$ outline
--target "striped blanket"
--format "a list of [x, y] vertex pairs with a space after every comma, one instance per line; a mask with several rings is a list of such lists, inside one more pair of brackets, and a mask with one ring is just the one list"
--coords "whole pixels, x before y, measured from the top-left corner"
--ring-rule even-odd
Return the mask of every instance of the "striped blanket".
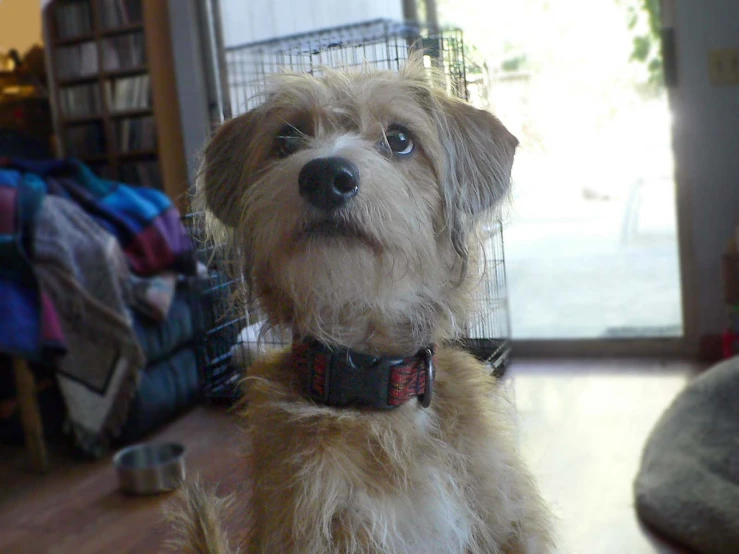
[[15, 159], [0, 159], [0, 346], [0, 351], [54, 366], [69, 410], [69, 420], [81, 448], [98, 456], [121, 425], [136, 385], [137, 370], [145, 364], [131, 327], [129, 311], [125, 303], [131, 274], [144, 277], [173, 272], [194, 276], [196, 269], [194, 250], [176, 209], [164, 193], [98, 178], [83, 163], [73, 160], [35, 162]]
[[164, 193], [153, 189], [139, 188], [99, 178], [84, 164], [76, 160], [30, 161], [0, 158], [0, 314], [0, 351], [21, 356], [34, 361], [44, 361], [51, 355], [64, 351], [64, 342], [53, 306], [46, 295], [39, 289], [32, 267], [34, 218], [45, 194], [60, 196], [73, 201], [117, 239], [133, 273], [142, 276], [154, 275], [166, 270], [191, 275], [197, 270], [189, 236], [181, 223], [178, 211]]
[[167, 269], [186, 274], [195, 274], [195, 264], [191, 241], [180, 220], [180, 215], [168, 197], [162, 191], [141, 187], [133, 187], [120, 183], [99, 178], [86, 166], [77, 160], [25, 161], [16, 159], [0, 161], [0, 183], [5, 173], [9, 181], [36, 182], [50, 194], [61, 196], [71, 200], [78, 204], [97, 222], [117, 238], [133, 272], [145, 276], [156, 274]]

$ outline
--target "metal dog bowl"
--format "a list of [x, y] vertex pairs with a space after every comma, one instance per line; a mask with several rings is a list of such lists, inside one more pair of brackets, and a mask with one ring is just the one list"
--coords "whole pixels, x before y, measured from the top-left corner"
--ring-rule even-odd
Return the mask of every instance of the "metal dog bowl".
[[154, 494], [171, 490], [180, 486], [185, 477], [185, 468], [184, 461], [185, 447], [178, 443], [171, 442], [167, 443], [148, 443], [133, 445], [123, 449], [116, 453], [113, 460], [118, 476], [121, 490], [128, 493], [140, 495]]

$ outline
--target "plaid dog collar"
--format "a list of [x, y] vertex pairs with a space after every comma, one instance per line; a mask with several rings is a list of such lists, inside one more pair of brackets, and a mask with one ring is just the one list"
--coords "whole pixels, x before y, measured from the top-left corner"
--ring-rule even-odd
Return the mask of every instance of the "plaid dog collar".
[[416, 355], [406, 358], [386, 356], [373, 356], [341, 347], [331, 347], [314, 340], [294, 343], [289, 360], [301, 375], [306, 392], [315, 401], [332, 407], [360, 406], [386, 410], [395, 408], [414, 398], [418, 398], [419, 402], [424, 408], [429, 406], [433, 391], [435, 353], [433, 346], [422, 348]]

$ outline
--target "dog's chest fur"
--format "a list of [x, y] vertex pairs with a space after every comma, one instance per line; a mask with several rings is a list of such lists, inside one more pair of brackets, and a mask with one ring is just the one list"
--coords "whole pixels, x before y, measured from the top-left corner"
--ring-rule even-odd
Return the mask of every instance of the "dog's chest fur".
[[[252, 440], [254, 532], [247, 552], [274, 552], [310, 554], [419, 553], [455, 554], [544, 552], [546, 530], [524, 529], [541, 519], [537, 493], [516, 454], [508, 428], [507, 406], [494, 382], [471, 356], [442, 348], [438, 355], [435, 395], [430, 408], [423, 410], [414, 400], [391, 412], [340, 410], [315, 405], [304, 399], [298, 379], [283, 354], [251, 367], [247, 390], [247, 408], [244, 413]], [[528, 547], [521, 541], [522, 536], [533, 537]]]

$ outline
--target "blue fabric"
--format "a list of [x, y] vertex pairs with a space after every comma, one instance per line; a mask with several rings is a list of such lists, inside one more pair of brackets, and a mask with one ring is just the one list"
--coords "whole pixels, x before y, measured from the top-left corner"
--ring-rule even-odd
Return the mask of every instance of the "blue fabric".
[[166, 194], [158, 190], [142, 187], [132, 187], [122, 183], [99, 178], [83, 163], [74, 159], [41, 161], [17, 159], [2, 159], [0, 163], [0, 185], [6, 180], [17, 180], [19, 174], [23, 174], [23, 179], [41, 186], [46, 192], [75, 201], [102, 226], [117, 238], [129, 260], [132, 270], [140, 275], [153, 275], [167, 268], [187, 274], [194, 274], [195, 266], [192, 245], [188, 234], [181, 223], [179, 213]]
[[46, 361], [65, 351], [63, 335], [57, 315], [49, 298], [39, 287], [32, 265], [34, 220], [45, 194], [44, 183], [30, 175], [14, 170], [4, 171], [0, 168], [0, 351], [36, 362]]
[[167, 319], [159, 324], [140, 316], [134, 319], [134, 329], [149, 360], [148, 366], [141, 371], [138, 392], [130, 408], [128, 420], [122, 430], [119, 441], [125, 443], [138, 440], [200, 401], [200, 377], [197, 362], [195, 337], [206, 330], [201, 326], [202, 318], [192, 317], [206, 307], [206, 298], [199, 295], [200, 287], [194, 278], [178, 285]]
[[7, 281], [0, 277], [0, 332], [0, 351], [29, 359], [36, 358], [42, 355], [43, 345], [40, 344], [41, 336], [41, 315], [39, 295], [39, 290], [35, 287]]
[[140, 344], [149, 364], [157, 362], [167, 357], [182, 346], [192, 341], [194, 337], [193, 322], [190, 297], [191, 293], [186, 287], [178, 286], [166, 319], [164, 321], [158, 322], [144, 316], [134, 318], [133, 326]]
[[130, 407], [128, 419], [122, 430], [118, 440], [123, 443], [136, 441], [164, 424], [180, 413], [198, 402], [200, 398], [197, 360], [193, 346], [188, 346], [179, 350], [168, 358], [151, 365], [141, 372], [138, 392]]

